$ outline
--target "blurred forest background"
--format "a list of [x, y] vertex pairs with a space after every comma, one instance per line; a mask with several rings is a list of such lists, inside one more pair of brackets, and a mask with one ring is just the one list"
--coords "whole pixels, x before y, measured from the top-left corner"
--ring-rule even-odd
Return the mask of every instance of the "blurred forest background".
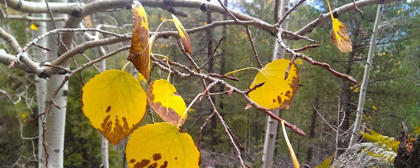
[[[307, 133], [306, 137], [299, 136], [287, 129], [289, 137], [300, 162], [312, 167], [320, 164], [328, 157], [334, 154], [336, 147], [335, 131], [328, 126], [339, 123], [337, 116], [340, 109], [346, 114], [341, 129], [348, 130], [354, 122], [360, 89], [377, 7], [374, 5], [363, 8], [363, 15], [354, 11], [340, 15], [340, 21], [345, 24], [353, 43], [353, 52], [341, 53], [330, 40], [330, 22], [318, 27], [307, 36], [317, 41], [322, 47], [306, 50], [305, 54], [319, 61], [328, 63], [336, 70], [353, 76], [360, 83], [356, 84], [334, 76], [324, 69], [298, 59], [296, 62], [299, 68], [301, 84], [289, 110], [283, 110], [281, 117], [303, 129]], [[398, 137], [402, 120], [406, 123], [410, 132], [420, 126], [420, 33], [420, 1], [413, 0], [384, 5], [370, 79], [363, 117], [363, 128], [372, 129], [387, 136]], [[18, 69], [7, 70], [7, 66], [0, 64], [0, 138], [0, 167], [35, 167], [39, 164], [36, 162], [38, 129], [36, 95], [34, 87], [34, 76]], [[86, 81], [99, 72], [91, 66], [71, 79], [69, 85], [65, 140], [64, 167], [98, 167], [101, 163], [101, 134], [91, 126], [81, 109], [80, 91]], [[258, 67], [245, 30], [242, 26], [228, 26], [215, 28], [210, 37], [203, 33], [190, 34], [193, 47], [193, 58], [202, 65], [207, 59], [209, 41], [215, 46], [226, 30], [226, 36], [216, 53], [213, 61], [208, 64], [204, 71], [223, 74], [238, 69], [251, 66]], [[266, 115], [254, 109], [245, 110], [246, 101], [235, 94], [231, 97], [224, 95], [214, 97], [220, 112], [245, 149], [241, 154], [252, 167], [260, 167], [264, 143]], [[212, 119], [204, 129], [201, 150], [202, 166], [233, 167], [240, 165], [223, 127], [218, 120]], [[289, 30], [296, 31], [323, 13], [329, 12], [325, 1], [311, 0], [295, 10], [289, 18]], [[228, 2], [228, 7], [245, 13], [273, 24], [273, 0], [241, 1]], [[193, 104], [188, 118], [183, 127], [197, 143], [200, 127], [212, 111], [207, 101]], [[95, 14], [84, 22], [85, 27], [100, 24], [106, 24], [121, 27], [132, 23], [131, 10], [119, 10]], [[250, 27], [257, 49], [263, 64], [270, 62], [273, 54], [275, 39], [267, 32]], [[30, 22], [19, 20], [8, 21], [3, 18], [0, 23], [3, 29], [13, 31], [21, 46], [33, 39]], [[188, 60], [181, 53], [174, 38], [156, 40], [153, 52], [168, 56], [173, 61], [188, 64]], [[199, 80], [191, 78], [184, 80], [174, 75], [172, 82], [188, 104], [202, 88]], [[198, 9], [184, 9], [188, 14], [188, 18], [178, 17], [187, 29], [208, 23], [207, 13], [203, 12]], [[278, 134], [274, 159], [274, 165], [292, 165], [289, 153], [282, 134]], [[155, 8], [146, 8], [151, 31], [155, 31], [163, 19], [171, 17], [169, 12]], [[122, 167], [124, 155], [124, 145], [110, 145], [109, 155], [111, 167]], [[257, 71], [249, 70], [234, 74], [241, 81], [228, 83], [247, 90]], [[107, 69], [121, 69], [126, 62], [127, 52], [123, 52], [106, 60]], [[83, 56], [76, 56], [70, 66], [82, 65], [88, 61]], [[289, 40], [288, 44], [293, 48], [299, 48], [309, 44], [304, 41], [294, 41]], [[350, 138], [350, 132], [340, 135], [339, 144], [347, 144]], [[167, 73], [154, 69], [153, 78], [166, 78]], [[122, 33], [131, 33], [131, 26], [124, 29], [103, 28]], [[121, 43], [106, 47], [110, 51], [130, 43]], [[95, 58], [95, 50], [86, 50], [85, 55], [90, 58]], [[163, 24], [161, 30], [175, 30], [171, 24]], [[212, 20], [222, 20], [223, 15], [212, 13]], [[337, 7], [349, 2], [333, 1], [332, 6]], [[150, 123], [150, 115], [146, 115], [141, 125]], [[0, 48], [8, 49], [6, 43], [2, 41]], [[8, 8], [8, 14], [20, 14]], [[84, 41], [82, 33], [76, 40]], [[223, 91], [221, 87], [214, 90]]]

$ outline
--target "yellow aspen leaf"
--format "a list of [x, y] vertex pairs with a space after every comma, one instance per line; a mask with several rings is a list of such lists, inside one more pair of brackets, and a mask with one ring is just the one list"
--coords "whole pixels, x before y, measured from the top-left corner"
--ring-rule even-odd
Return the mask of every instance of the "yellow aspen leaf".
[[150, 69], [150, 57], [149, 34], [149, 29], [147, 17], [146, 13], [142, 5], [136, 0], [134, 0], [132, 4], [132, 13], [134, 22], [133, 24], [133, 28], [131, 46], [128, 58], [126, 59], [133, 63], [137, 70], [147, 79], [149, 79]]
[[299, 84], [298, 67], [293, 63], [289, 71], [288, 77], [289, 78], [285, 79], [285, 74], [286, 70], [289, 65], [290, 61], [289, 59], [279, 59], [271, 62], [264, 66], [258, 73], [249, 87], [252, 88], [256, 85], [264, 82], [264, 84], [249, 93], [250, 98], [258, 104], [263, 107], [270, 109], [278, 109], [276, 108], [284, 109], [288, 109], [293, 98], [297, 90]]
[[129, 73], [113, 69], [105, 71], [95, 76], [86, 83], [82, 90], [82, 99], [83, 106], [82, 108], [85, 115], [90, 121], [93, 127], [101, 132], [108, 140], [110, 142], [115, 145], [119, 142], [124, 139], [136, 129], [145, 115], [147, 102], [147, 96], [136, 79], [131, 75]]
[[[153, 110], [165, 121], [172, 124], [177, 125], [181, 117], [184, 113], [187, 107], [182, 97], [178, 94], [176, 89], [171, 83], [164, 79], [160, 79], [153, 82], [148, 85], [147, 90], [148, 101]], [[182, 119], [180, 124], [182, 125], [187, 117], [187, 114], [185, 114]]]
[[352, 43], [350, 39], [345, 26], [336, 18], [334, 18], [332, 13], [330, 5], [328, 0], [327, 0], [328, 6], [329, 8], [332, 21], [332, 28], [333, 26], [331, 33], [331, 40], [337, 47], [341, 52], [351, 52], [352, 50]]
[[38, 24], [34, 23], [33, 22], [30, 26], [31, 29], [35, 31], [37, 31], [39, 28]]
[[331, 38], [332, 42], [336, 45], [341, 52], [351, 52], [352, 50], [352, 43], [347, 32], [346, 28], [338, 19], [334, 18], [333, 19], [333, 29], [331, 33]]
[[186, 31], [182, 24], [176, 16], [172, 14], [173, 21], [177, 29], [181, 39], [182, 43], [183, 46], [186, 52], [190, 54], [192, 53], [192, 49], [191, 42], [189, 36]]
[[377, 110], [377, 107], [374, 105], [372, 105], [372, 109], [375, 110]]
[[126, 154], [128, 165], [131, 168], [149, 167], [158, 168], [198, 168], [199, 166], [200, 155], [198, 150], [194, 143], [194, 142], [190, 135], [186, 133], [181, 133], [177, 127], [171, 124], [165, 123], [157, 123], [153, 124], [148, 124], [135, 130], [128, 141], [126, 149]]

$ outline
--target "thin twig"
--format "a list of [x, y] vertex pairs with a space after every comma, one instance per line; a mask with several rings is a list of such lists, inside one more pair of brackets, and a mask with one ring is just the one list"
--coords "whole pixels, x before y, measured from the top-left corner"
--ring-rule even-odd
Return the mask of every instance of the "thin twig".
[[208, 62], [212, 59], [213, 59], [215, 53], [222, 41], [225, 37], [223, 35], [223, 37], [219, 39], [218, 43], [214, 49], [211, 55], [210, 56], [201, 67], [198, 68], [201, 69], [206, 66]]
[[207, 124], [207, 123], [210, 119], [211, 118], [213, 117], [215, 113], [213, 111], [204, 122], [202, 126], [200, 128], [199, 134], [199, 138], [197, 147], [200, 152], [201, 147], [202, 133], [204, 128]]
[[264, 85], [266, 83], [264, 82], [261, 83], [254, 85], [255, 86], [250, 89], [244, 92], [247, 96], [251, 91], [252, 91]]
[[41, 45], [37, 43], [33, 43], [33, 45], [37, 47], [43, 49], [41, 50], [45, 50], [51, 52], [52, 50], [51, 49]]
[[[290, 53], [294, 56], [298, 57], [314, 65], [320, 66], [331, 72], [333, 74], [338, 77], [344, 78], [354, 83], [357, 83], [357, 81], [352, 77], [346, 74], [341, 73], [331, 68], [329, 64], [315, 61], [311, 58], [301, 53], [298, 53], [291, 49], [286, 46], [283, 41], [281, 35], [278, 35], [277, 37], [277, 41], [284, 50]], [[291, 65], [290, 63], [288, 69], [287, 67], [285, 78], [287, 78], [289, 70], [290, 70]]]
[[284, 21], [290, 14], [292, 12], [299, 6], [304, 2], [307, 0], [300, 0], [297, 4], [292, 7], [292, 9], [288, 10], [282, 17], [275, 25], [276, 27], [280, 27], [280, 26]]
[[250, 26], [244, 26], [246, 29], [246, 33], [247, 31], [248, 38], [251, 44], [251, 46], [255, 55], [259, 68], [262, 68], [263, 66], [261, 62], [260, 58], [255, 47], [251, 34], [249, 27]]
[[322, 45], [318, 44], [310, 44], [312, 45], [308, 45], [298, 49], [294, 49], [295, 52], [301, 52], [306, 50], [312, 48], [320, 47]]
[[239, 81], [239, 79], [234, 77], [228, 76], [223, 75], [214, 73], [208, 73], [207, 75], [214, 77], [223, 78], [224, 78], [234, 81]]
[[236, 18], [236, 16], [232, 14], [230, 10], [228, 10], [226, 6], [220, 1], [222, 0], [218, 0], [218, 1], [223, 8], [223, 10], [224, 8], [226, 12], [232, 17], [235, 22], [236, 22], [240, 21]]
[[288, 35], [294, 38], [294, 40], [298, 40], [301, 39], [306, 40], [313, 43], [317, 43], [318, 42], [314, 40], [309, 38], [310, 37], [303, 36], [287, 30], [283, 30], [283, 34]]
[[[213, 109], [213, 113], [217, 115], [220, 121], [224, 128], [226, 133], [227, 133], [230, 140], [237, 153], [237, 156], [243, 168], [250, 167], [249, 165], [245, 164], [241, 156], [241, 153], [237, 145], [237, 140], [236, 142], [233, 133], [232, 135], [230, 129], [226, 123], [223, 118], [219, 113], [216, 108], [214, 103], [209, 94], [207, 97], [207, 98], [211, 105]], [[242, 146], [241, 144], [240, 146]]]
[[49, 35], [52, 34], [59, 32], [77, 32], [82, 31], [80, 32], [90, 31], [99, 32], [104, 34], [111, 35], [116, 37], [123, 38], [124, 36], [125, 35], [118, 34], [111, 32], [94, 28], [61, 28], [59, 29], [55, 29], [43, 34], [43, 35], [37, 37], [33, 40], [27, 43], [26, 44], [18, 54], [16, 55], [17, 59], [24, 53], [28, 50], [28, 48], [36, 43], [40, 40]]
[[358, 8], [356, 4], [356, 0], [352, 0], [355, 8], [359, 13], [364, 14], [363, 11], [362, 11]]

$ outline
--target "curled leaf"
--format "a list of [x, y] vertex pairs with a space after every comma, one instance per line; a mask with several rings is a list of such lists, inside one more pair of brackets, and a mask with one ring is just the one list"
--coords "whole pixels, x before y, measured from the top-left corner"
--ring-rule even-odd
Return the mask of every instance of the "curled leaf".
[[352, 50], [352, 43], [347, 32], [346, 28], [338, 19], [334, 18], [333, 19], [333, 29], [331, 33], [331, 38], [332, 42], [336, 45], [341, 52], [351, 52]]
[[190, 39], [188, 34], [182, 24], [176, 16], [172, 14], [173, 21], [177, 29], [181, 39], [182, 43], [183, 46], [186, 52], [190, 54], [192, 53], [192, 48]]
[[331, 40], [338, 48], [341, 52], [351, 52], [352, 50], [352, 43], [350, 39], [345, 26], [336, 18], [333, 15], [329, 1], [330, 0], [327, 0], [327, 2], [329, 9], [333, 27], [331, 33]]
[[[161, 79], [153, 82], [148, 85], [147, 90], [148, 101], [153, 110], [157, 112], [158, 114], [164, 121], [177, 125], [181, 117], [187, 108], [185, 103], [183, 99], [177, 92], [176, 88], [170, 83], [167, 80]], [[187, 117], [185, 114], [180, 123], [182, 125]]]
[[132, 4], [132, 9], [133, 21], [134, 19], [132, 38], [130, 51], [127, 59], [132, 62], [138, 71], [147, 79], [149, 79], [150, 69], [150, 57], [149, 34], [149, 29], [147, 17], [146, 13], [142, 5], [136, 0], [134, 0]]
[[288, 77], [289, 78], [285, 79], [285, 74], [286, 70], [289, 65], [290, 61], [289, 59], [282, 59], [278, 60], [275, 60], [269, 63], [262, 68], [258, 73], [251, 84], [249, 88], [254, 88], [254, 86], [258, 84], [264, 83], [263, 85], [250, 92], [249, 95], [251, 99], [261, 106], [270, 109], [278, 109], [276, 108], [284, 109], [288, 109], [293, 98], [296, 92], [299, 85], [299, 81], [298, 70], [297, 66], [293, 63], [289, 71]]
[[166, 123], [156, 123], [154, 124], [148, 124], [135, 130], [128, 141], [126, 149], [126, 155], [128, 164], [130, 168], [144, 167], [165, 168], [198, 168], [200, 155], [190, 135], [186, 133], [181, 133], [176, 126]]
[[82, 100], [83, 106], [82, 108], [85, 115], [90, 121], [93, 127], [101, 132], [108, 141], [115, 145], [119, 142], [124, 139], [136, 129], [142, 120], [145, 114], [147, 102], [147, 98], [145, 93], [135, 78], [128, 73], [117, 70], [107, 70], [95, 76], [86, 83], [82, 90]]

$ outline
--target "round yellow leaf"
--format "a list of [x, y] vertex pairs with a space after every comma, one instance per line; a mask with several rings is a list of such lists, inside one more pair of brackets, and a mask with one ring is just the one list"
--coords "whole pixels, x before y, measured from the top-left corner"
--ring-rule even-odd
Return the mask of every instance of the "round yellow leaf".
[[83, 111], [85, 115], [90, 121], [93, 127], [99, 130], [108, 140], [110, 142], [115, 145], [119, 142], [124, 139], [136, 129], [145, 115], [147, 100], [145, 92], [135, 78], [128, 73], [113, 69], [105, 71], [95, 76], [85, 84], [82, 90]]
[[199, 167], [200, 154], [190, 135], [186, 133], [181, 133], [176, 126], [166, 123], [157, 123], [153, 124], [149, 124], [141, 127], [134, 131], [127, 143], [126, 152], [127, 161], [130, 168], [144, 167], [165, 168], [190, 168]]
[[[178, 94], [176, 89], [171, 83], [164, 79], [160, 79], [153, 82], [148, 85], [147, 92], [148, 100], [149, 104], [158, 114], [164, 121], [177, 125], [181, 117], [187, 108], [185, 103], [182, 97]], [[186, 113], [182, 119], [181, 124], [183, 124], [187, 116]]]
[[286, 59], [279, 59], [271, 62], [266, 65], [259, 71], [254, 80], [249, 87], [252, 88], [256, 85], [264, 82], [264, 84], [249, 93], [250, 98], [258, 104], [263, 107], [270, 109], [278, 109], [276, 108], [284, 109], [288, 109], [293, 98], [297, 90], [299, 84], [298, 67], [293, 63], [289, 72], [288, 77], [289, 78], [285, 79], [285, 73], [288, 66], [289, 66], [290, 60]]

